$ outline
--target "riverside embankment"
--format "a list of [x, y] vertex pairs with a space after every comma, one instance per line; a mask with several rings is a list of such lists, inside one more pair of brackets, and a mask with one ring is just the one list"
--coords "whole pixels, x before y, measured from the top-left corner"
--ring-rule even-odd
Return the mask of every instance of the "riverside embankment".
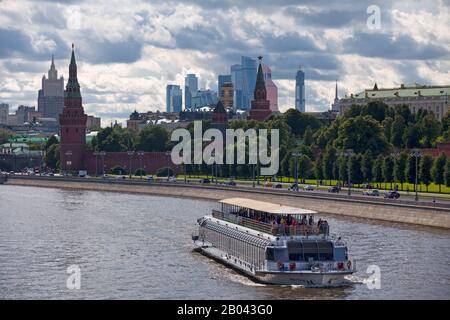
[[302, 192], [297, 193], [270, 189], [246, 187], [228, 187], [224, 186], [177, 183], [150, 183], [140, 181], [118, 180], [86, 179], [75, 178], [14, 176], [9, 178], [6, 184], [53, 188], [58, 188], [112, 192], [131, 193], [212, 200], [217, 200], [229, 197], [243, 197], [305, 208], [317, 211], [321, 213], [370, 219], [450, 229], [450, 208], [446, 206], [439, 206], [428, 203], [414, 203], [410, 201], [399, 201], [395, 200], [387, 201], [379, 199], [369, 199], [361, 197], [348, 197]]

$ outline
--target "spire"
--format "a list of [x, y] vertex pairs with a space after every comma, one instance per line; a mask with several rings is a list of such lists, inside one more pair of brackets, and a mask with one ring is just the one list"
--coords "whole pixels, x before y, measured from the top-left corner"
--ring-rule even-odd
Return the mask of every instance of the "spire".
[[227, 113], [221, 100], [219, 100], [213, 112], [214, 113], [220, 113], [225, 114]]
[[[66, 86], [65, 97], [68, 98], [81, 98], [80, 90], [80, 86], [78, 82], [77, 75], [77, 67], [75, 57], [74, 49], [74, 45], [72, 42], [72, 50], [71, 59], [69, 67], [69, 78]], [[81, 100], [80, 101], [79, 106], [81, 106]]]
[[77, 67], [75, 57], [74, 49], [74, 45], [72, 42], [72, 52], [71, 59], [69, 67], [71, 70], [71, 68], [75, 68], [76, 69]]
[[338, 101], [338, 87], [337, 78], [336, 80], [335, 95], [335, 99], [334, 100], [335, 102]]
[[259, 64], [256, 82], [254, 93], [254, 96], [255, 100], [266, 100], [267, 95], [264, 78], [264, 75], [262, 67], [262, 56], [258, 56], [259, 62]]
[[378, 87], [376, 82], [373, 89], [374, 90], [378, 90]]
[[54, 55], [52, 54], [51, 69], [55, 69], [54, 59]]

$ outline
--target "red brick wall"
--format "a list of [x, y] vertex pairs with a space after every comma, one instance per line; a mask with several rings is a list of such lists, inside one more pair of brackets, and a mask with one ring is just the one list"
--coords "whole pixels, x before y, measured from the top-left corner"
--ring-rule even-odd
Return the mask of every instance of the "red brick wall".
[[443, 151], [444, 153], [449, 160], [450, 158], [450, 142], [443, 142], [441, 143], [437, 143], [437, 144], [436, 148], [431, 149], [423, 149], [421, 150], [422, 154], [426, 155], [430, 155], [433, 157], [438, 157]]
[[[176, 173], [183, 173], [183, 165], [177, 166], [172, 163], [170, 159], [170, 155], [166, 156], [165, 152], [145, 152], [142, 158], [142, 166], [147, 173], [156, 173], [158, 169], [167, 167], [168, 164]], [[104, 159], [105, 173], [109, 173], [112, 168], [119, 166], [123, 168], [128, 172], [130, 164], [130, 156], [125, 152], [106, 152]], [[97, 170], [100, 175], [102, 172], [102, 156], [95, 156], [92, 151], [87, 151], [84, 156], [84, 168], [90, 173], [95, 173], [96, 167], [96, 157], [97, 159]], [[141, 157], [135, 153], [131, 158], [131, 170], [133, 174], [137, 169], [141, 167]]]

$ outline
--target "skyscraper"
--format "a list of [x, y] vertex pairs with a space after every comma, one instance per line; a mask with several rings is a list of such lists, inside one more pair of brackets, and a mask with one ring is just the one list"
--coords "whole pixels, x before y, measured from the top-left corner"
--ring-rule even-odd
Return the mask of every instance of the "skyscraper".
[[179, 85], [167, 85], [166, 88], [166, 111], [169, 112], [181, 112], [182, 110], [182, 91]]
[[256, 80], [256, 60], [245, 56], [241, 56], [242, 84], [242, 108], [247, 110], [250, 109], [251, 102], [254, 98], [254, 91]]
[[237, 64], [236, 65], [232, 65], [230, 69], [231, 77], [231, 81], [233, 85], [233, 107], [235, 110], [238, 109], [242, 109], [243, 104], [242, 103], [243, 99], [242, 98], [243, 83], [242, 76], [242, 70], [241, 65]]
[[303, 112], [305, 112], [305, 84], [304, 86], [305, 75], [303, 71], [302, 72], [301, 67], [300, 67], [296, 75], [295, 99], [295, 107], [298, 111]]
[[8, 122], [9, 108], [9, 104], [4, 103], [0, 103], [0, 124], [6, 125]]
[[233, 84], [230, 82], [225, 82], [220, 89], [220, 92], [219, 99], [222, 103], [225, 109], [226, 108], [233, 108]]
[[44, 75], [42, 78], [42, 88], [38, 92], [38, 111], [46, 118], [54, 118], [58, 119], [59, 115], [62, 113], [64, 106], [64, 80], [62, 76], [58, 79], [58, 74], [54, 62], [54, 58], [52, 54], [51, 66], [48, 72], [48, 80]]
[[271, 70], [267, 65], [263, 64], [262, 68], [264, 75], [265, 85], [267, 93], [267, 98], [270, 102], [270, 108], [272, 112], [277, 112], [279, 111], [278, 106], [278, 89], [274, 82], [272, 80], [271, 74]]
[[191, 108], [191, 99], [197, 95], [198, 87], [198, 79], [195, 74], [188, 74], [185, 78], [185, 109], [187, 110]]
[[221, 91], [220, 91], [224, 83], [230, 83], [232, 82], [231, 75], [219, 75], [218, 78], [218, 92], [219, 96], [221, 95]]
[[338, 91], [338, 87], [337, 80], [336, 78], [335, 92], [335, 96], [334, 101], [332, 105], [332, 111], [337, 112], [339, 112], [339, 104]]

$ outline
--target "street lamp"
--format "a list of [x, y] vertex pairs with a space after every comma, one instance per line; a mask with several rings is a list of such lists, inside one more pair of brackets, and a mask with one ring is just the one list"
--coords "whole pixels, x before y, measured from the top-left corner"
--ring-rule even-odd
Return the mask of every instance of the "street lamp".
[[410, 154], [413, 157], [415, 157], [415, 173], [416, 171], [415, 180], [415, 201], [418, 201], [418, 158], [421, 157], [421, 154], [419, 150], [414, 148]]
[[354, 155], [354, 153], [352, 149], [346, 149], [345, 151], [341, 151], [337, 153], [339, 157], [340, 156], [348, 157], [347, 166], [348, 185], [348, 194], [350, 197], [351, 193], [351, 175], [350, 177], [351, 169], [351, 164], [350, 157]]
[[128, 151], [127, 153], [129, 157], [129, 177], [131, 180], [132, 172], [132, 156], [134, 155], [134, 151]]
[[104, 158], [106, 154], [106, 152], [104, 151], [100, 151], [99, 154], [102, 158], [102, 176], [106, 175], [105, 174], [105, 169]]
[[139, 156], [140, 162], [140, 179], [142, 179], [142, 174], [143, 168], [142, 163], [142, 159], [144, 155], [144, 151], [137, 151], [137, 155]]
[[169, 167], [169, 157], [171, 153], [168, 151], [164, 154], [166, 155], [167, 165], [167, 181], [169, 181], [169, 174], [170, 176]]
[[65, 153], [66, 157], [67, 157], [70, 159], [66, 161], [66, 165], [69, 167], [69, 174], [71, 171], [71, 159], [72, 153], [70, 150], [68, 151]]

